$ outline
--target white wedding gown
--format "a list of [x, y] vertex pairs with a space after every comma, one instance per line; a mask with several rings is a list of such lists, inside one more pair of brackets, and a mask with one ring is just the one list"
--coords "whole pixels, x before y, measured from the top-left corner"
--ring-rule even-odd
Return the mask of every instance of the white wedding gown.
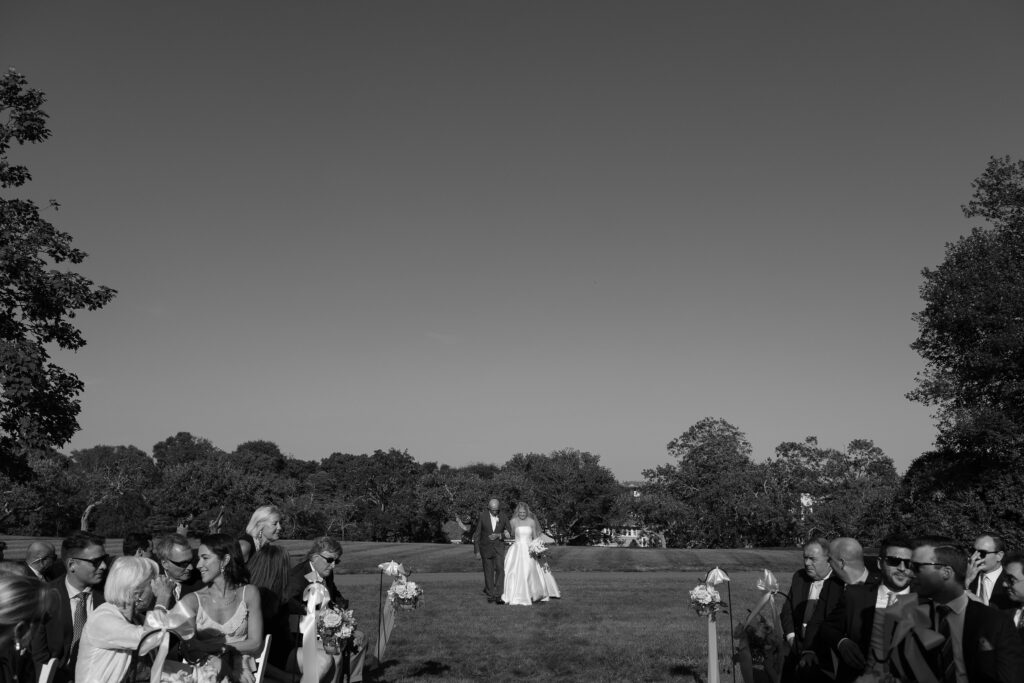
[[532, 538], [532, 528], [528, 526], [515, 527], [515, 541], [506, 553], [504, 565], [505, 574], [502, 600], [510, 605], [530, 605], [538, 601], [546, 601], [553, 597], [560, 598], [560, 592], [550, 571], [546, 571], [529, 553], [529, 545]]

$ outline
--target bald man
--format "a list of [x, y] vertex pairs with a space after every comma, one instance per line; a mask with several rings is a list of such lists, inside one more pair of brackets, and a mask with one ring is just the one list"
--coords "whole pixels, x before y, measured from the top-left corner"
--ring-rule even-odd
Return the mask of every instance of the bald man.
[[877, 568], [867, 568], [864, 558], [863, 546], [855, 539], [848, 537], [840, 537], [830, 541], [829, 562], [833, 571], [846, 585], [871, 584], [877, 585], [881, 580], [881, 575]]
[[488, 597], [488, 602], [501, 605], [506, 603], [501, 599], [504, 586], [504, 562], [506, 550], [504, 538], [511, 538], [512, 530], [508, 517], [501, 509], [499, 501], [493, 497], [489, 502], [488, 509], [480, 513], [472, 535], [474, 554], [481, 557], [485, 580], [485, 592]]
[[53, 567], [56, 560], [56, 549], [51, 543], [43, 541], [35, 541], [29, 545], [26, 553], [25, 564], [35, 577], [41, 580], [47, 581], [56, 578], [53, 571]]

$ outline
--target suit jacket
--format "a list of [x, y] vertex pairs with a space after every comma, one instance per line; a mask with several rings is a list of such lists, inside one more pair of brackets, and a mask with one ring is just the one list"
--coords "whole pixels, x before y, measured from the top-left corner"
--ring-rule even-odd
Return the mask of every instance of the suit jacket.
[[1019, 683], [1024, 667], [1024, 644], [1015, 629], [1009, 616], [993, 607], [969, 600], [965, 614], [962, 646], [968, 679], [973, 683]]
[[[303, 559], [289, 571], [289, 579], [286, 594], [288, 598], [288, 609], [291, 614], [305, 614], [306, 606], [302, 596], [307, 586], [311, 583], [307, 577], [313, 570], [308, 560]], [[333, 573], [323, 580], [332, 602], [342, 609], [348, 609], [349, 602], [340, 592], [335, 583]]]
[[[1007, 586], [1000, 580], [996, 582], [989, 600], [989, 605], [1003, 611], [1015, 611], [1018, 605], [1010, 599]], [[981, 573], [971, 584], [969, 588], [976, 596], [978, 594], [979, 583], [981, 579]]]
[[[837, 649], [839, 642], [845, 638], [849, 638], [857, 644], [866, 659], [870, 648], [878, 585], [876, 582], [848, 586], [836, 607], [828, 614], [820, 630], [820, 638], [827, 647]], [[848, 667], [840, 657], [836, 678], [837, 683], [844, 683], [854, 680], [864, 672]]]
[[[73, 680], [77, 653], [77, 644], [72, 648], [73, 634], [73, 616], [70, 604], [70, 599], [64, 575], [49, 582], [46, 601], [46, 607], [41, 624], [36, 629], [32, 639], [31, 652], [37, 671], [51, 658], [56, 658], [58, 671], [54, 681]], [[102, 588], [92, 588], [93, 610], [104, 602]]]
[[489, 510], [483, 510], [479, 515], [472, 534], [473, 547], [483, 556], [505, 555], [505, 545], [502, 537], [492, 541], [488, 535], [495, 533], [501, 534], [506, 530], [512, 536], [513, 532], [509, 519], [504, 512], [499, 512], [497, 529], [492, 531]]

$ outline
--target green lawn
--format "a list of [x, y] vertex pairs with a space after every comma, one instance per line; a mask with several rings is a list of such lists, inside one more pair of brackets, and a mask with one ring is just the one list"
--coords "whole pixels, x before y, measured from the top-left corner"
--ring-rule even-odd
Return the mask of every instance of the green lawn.
[[[480, 563], [467, 545], [346, 543], [337, 581], [353, 608], [363, 630], [374, 635], [379, 611], [380, 563], [395, 559], [413, 570], [415, 579], [425, 590], [425, 604], [417, 611], [401, 612], [381, 667], [366, 679], [392, 682], [417, 680], [456, 681], [703, 681], [706, 674], [706, 620], [697, 617], [689, 606], [688, 591], [716, 564], [732, 576], [732, 611], [736, 621], [744, 617], [760, 596], [755, 586], [763, 568], [774, 570], [784, 589], [801, 562], [800, 550], [688, 550], [552, 547], [552, 566], [564, 598], [529, 607], [496, 606], [485, 601]], [[729, 618], [723, 614], [718, 629], [722, 682], [731, 682]], [[8, 559], [21, 559], [29, 539], [0, 537], [8, 543]], [[280, 541], [297, 560], [305, 552], [307, 541]], [[111, 539], [106, 550], [119, 554], [120, 541]]]

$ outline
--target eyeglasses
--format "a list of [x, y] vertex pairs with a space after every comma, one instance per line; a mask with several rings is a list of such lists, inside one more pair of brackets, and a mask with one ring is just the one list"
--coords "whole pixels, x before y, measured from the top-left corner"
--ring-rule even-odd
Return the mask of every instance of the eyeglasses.
[[911, 569], [913, 564], [909, 558], [904, 558], [892, 556], [884, 556], [883, 559], [886, 566], [896, 568], [904, 565]]
[[109, 559], [109, 555], [103, 555], [97, 558], [93, 558], [73, 557], [71, 559], [84, 562], [91, 564], [94, 570], [99, 569], [101, 565], [108, 564]]
[[332, 565], [336, 565], [339, 561], [339, 557], [335, 557], [327, 556], [320, 554], [317, 555], [328, 564]]
[[909, 567], [912, 571], [916, 573], [920, 572], [921, 567], [926, 566], [950, 566], [944, 563], [928, 562], [917, 562], [911, 561], [909, 563]]
[[175, 561], [169, 558], [168, 557], [165, 561], [176, 566], [181, 569], [185, 569], [193, 565], [194, 561], [193, 559], [190, 559], [182, 561]]

